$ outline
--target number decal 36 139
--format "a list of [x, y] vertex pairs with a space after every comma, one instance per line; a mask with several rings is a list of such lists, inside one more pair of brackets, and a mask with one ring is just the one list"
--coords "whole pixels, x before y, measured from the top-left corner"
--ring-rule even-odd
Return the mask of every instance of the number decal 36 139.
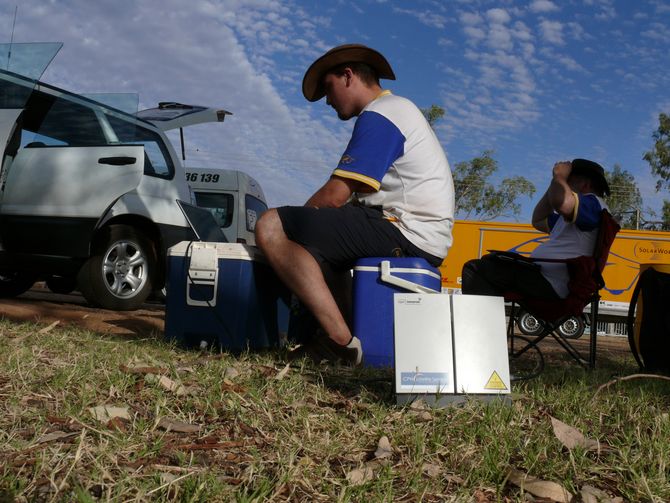
[[193, 182], [214, 183], [218, 183], [220, 178], [220, 174], [202, 173], [198, 178], [198, 173], [186, 173], [186, 182]]

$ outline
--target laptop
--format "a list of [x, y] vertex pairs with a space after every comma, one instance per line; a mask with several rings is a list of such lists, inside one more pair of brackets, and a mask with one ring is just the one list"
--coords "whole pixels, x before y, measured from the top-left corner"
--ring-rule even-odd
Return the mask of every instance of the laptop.
[[177, 203], [184, 215], [195, 235], [197, 241], [210, 242], [218, 242], [223, 243], [228, 242], [222, 230], [219, 226], [216, 220], [209, 210], [190, 204], [177, 199]]

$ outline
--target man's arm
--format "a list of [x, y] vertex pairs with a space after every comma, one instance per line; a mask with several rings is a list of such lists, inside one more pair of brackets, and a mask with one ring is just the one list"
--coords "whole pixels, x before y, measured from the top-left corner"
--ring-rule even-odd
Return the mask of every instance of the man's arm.
[[532, 218], [532, 223], [533, 227], [542, 232], [549, 233], [550, 230], [547, 221], [548, 216], [554, 211], [549, 202], [548, 195], [548, 190], [536, 205], [533, 211]]
[[549, 232], [549, 227], [547, 223], [547, 219], [554, 210], [567, 219], [572, 219], [574, 212], [576, 203], [576, 199], [574, 193], [567, 182], [569, 176], [572, 168], [570, 162], [559, 162], [554, 165], [552, 172], [552, 180], [547, 190], [534, 209], [532, 219], [533, 226], [537, 229], [543, 232]]
[[357, 181], [336, 176], [331, 176], [329, 180], [315, 193], [309, 199], [304, 206], [319, 207], [339, 207], [347, 203], [349, 199], [354, 192], [367, 192], [373, 190], [362, 183]]

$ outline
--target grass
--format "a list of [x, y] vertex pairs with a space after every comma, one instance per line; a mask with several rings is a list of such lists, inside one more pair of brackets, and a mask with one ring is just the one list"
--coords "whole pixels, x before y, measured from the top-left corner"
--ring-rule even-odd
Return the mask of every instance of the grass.
[[[597, 392], [597, 388], [617, 376], [635, 372], [631, 357], [601, 358], [597, 371], [587, 372], [573, 364], [552, 360], [540, 378], [514, 386], [513, 404], [469, 402], [462, 406], [439, 409], [395, 406], [389, 372], [379, 370], [318, 367], [304, 361], [293, 363], [284, 376], [287, 355], [281, 352], [240, 355], [185, 351], [163, 342], [158, 335], [143, 340], [112, 337], [69, 327], [57, 327], [40, 334], [45, 325], [0, 322], [0, 501], [369, 501], [526, 501], [530, 496], [511, 481], [510, 468], [556, 484], [577, 495], [588, 485], [601, 491], [602, 501], [670, 501], [669, 467], [670, 457], [669, 382], [651, 379], [622, 381]], [[552, 429], [552, 416], [607, 447], [596, 451], [581, 447], [565, 448]], [[96, 419], [90, 409], [99, 406], [117, 407], [128, 418]], [[382, 437], [387, 437], [391, 447], [375, 453]]]

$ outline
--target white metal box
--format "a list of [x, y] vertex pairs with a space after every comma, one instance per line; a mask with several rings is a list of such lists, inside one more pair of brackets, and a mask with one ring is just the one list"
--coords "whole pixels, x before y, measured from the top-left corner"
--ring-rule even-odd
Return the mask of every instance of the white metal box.
[[502, 297], [463, 295], [395, 293], [394, 300], [395, 390], [398, 403], [407, 403], [421, 397], [430, 403], [441, 404], [464, 400], [468, 396], [487, 399], [504, 397], [510, 393], [509, 363], [507, 350], [504, 302]]

